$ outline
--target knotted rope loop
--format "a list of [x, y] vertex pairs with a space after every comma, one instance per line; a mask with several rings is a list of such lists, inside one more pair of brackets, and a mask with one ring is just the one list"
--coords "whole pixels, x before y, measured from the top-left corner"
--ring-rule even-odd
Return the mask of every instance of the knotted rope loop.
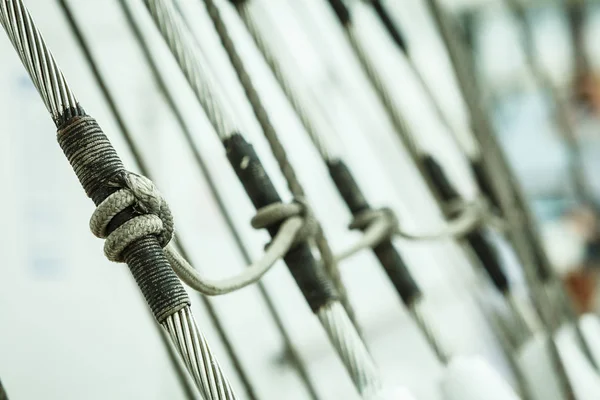
[[286, 221], [293, 220], [301, 221], [301, 226], [296, 233], [292, 245], [294, 245], [312, 239], [318, 234], [320, 227], [318, 222], [312, 211], [306, 201], [301, 198], [297, 198], [292, 203], [274, 203], [259, 209], [251, 221], [252, 227], [256, 229], [266, 229], [281, 224]]
[[390, 208], [385, 207], [378, 209], [367, 209], [356, 214], [349, 226], [349, 229], [363, 231], [363, 235], [359, 241], [343, 252], [336, 256], [336, 260], [340, 261], [349, 257], [366, 248], [373, 248], [385, 240], [393, 238], [396, 233], [398, 225], [398, 220], [394, 212]]
[[372, 248], [386, 240], [391, 239], [395, 236], [414, 241], [435, 240], [450, 238], [461, 238], [485, 224], [489, 225], [500, 231], [505, 231], [507, 227], [506, 221], [494, 214], [487, 200], [483, 198], [479, 198], [471, 202], [457, 201], [449, 203], [446, 208], [447, 214], [453, 216], [444, 226], [432, 232], [409, 232], [401, 228], [397, 217], [391, 209], [386, 207], [378, 209], [368, 209], [356, 214], [348, 228], [364, 231], [362, 238], [345, 251], [336, 256], [337, 261], [343, 260], [366, 248]]
[[[133, 242], [150, 234], [156, 235], [160, 244], [163, 248], [168, 245], [173, 235], [174, 223], [172, 215], [168, 205], [152, 181], [145, 177], [128, 171], [124, 171], [115, 177], [111, 184], [121, 188], [107, 197], [103, 202], [98, 205], [90, 220], [90, 229], [95, 236], [105, 239], [104, 251], [107, 258], [115, 262], [123, 262], [121, 252]], [[129, 207], [133, 207], [140, 215], [125, 222], [108, 234], [107, 229], [113, 218]]]
[[[130, 244], [147, 235], [156, 235], [171, 266], [180, 279], [194, 289], [206, 295], [221, 295], [240, 289], [257, 281], [281, 258], [296, 244], [313, 238], [318, 231], [318, 224], [304, 202], [298, 201], [289, 204], [277, 203], [259, 209], [251, 225], [257, 229], [279, 226], [277, 233], [261, 258], [249, 266], [242, 272], [232, 277], [219, 280], [211, 280], [200, 275], [176, 249], [172, 242], [174, 228], [173, 217], [165, 200], [152, 182], [148, 178], [129, 172], [123, 172], [111, 183], [121, 188], [107, 197], [95, 210], [90, 221], [90, 228], [97, 237], [106, 239], [104, 250], [108, 260], [122, 262], [121, 252]], [[108, 227], [116, 216], [130, 207], [141, 214], [122, 224], [108, 234]]]

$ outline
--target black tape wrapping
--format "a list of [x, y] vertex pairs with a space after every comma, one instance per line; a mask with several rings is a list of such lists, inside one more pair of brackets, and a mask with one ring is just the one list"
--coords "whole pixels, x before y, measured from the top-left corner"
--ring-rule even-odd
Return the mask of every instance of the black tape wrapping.
[[[77, 116], [67, 120], [59, 127], [57, 138], [59, 143], [76, 174], [87, 195], [98, 205], [111, 194], [122, 187], [119, 182], [125, 170], [123, 164], [109, 141], [95, 120], [88, 116]], [[166, 318], [191, 303], [188, 296], [176, 275], [171, 268], [155, 235], [149, 235], [131, 244], [123, 251], [122, 255], [153, 313], [158, 322], [162, 322]], [[132, 206], [113, 218], [107, 229], [108, 234], [128, 220], [140, 215]]]
[[[487, 274], [495, 286], [500, 292], [504, 293], [509, 290], [509, 282], [501, 266], [498, 255], [493, 245], [485, 235], [482, 229], [477, 228], [465, 236], [467, 242], [479, 260]], [[459, 195], [447, 178], [440, 165], [431, 156], [425, 155], [422, 161], [424, 167], [436, 188], [443, 202], [450, 202], [459, 199]]]
[[476, 160], [471, 162], [471, 168], [475, 177], [478, 186], [483, 194], [488, 198], [491, 203], [497, 210], [501, 211], [502, 209], [498, 198], [495, 193], [489, 180], [486, 175], [482, 164], [480, 160]]
[[[390, 280], [396, 289], [405, 305], [409, 307], [421, 297], [421, 292], [417, 284], [412, 277], [403, 260], [390, 239], [386, 239], [372, 249], [385, 270]], [[327, 162], [330, 175], [342, 197], [353, 215], [371, 209], [350, 171], [344, 162], [340, 160], [333, 160]]]
[[328, 0], [340, 22], [343, 25], [349, 24], [351, 20], [350, 12], [349, 11], [343, 0]]
[[[259, 158], [251, 144], [246, 141], [241, 135], [236, 133], [223, 141], [227, 156], [241, 183], [256, 209], [282, 201], [266, 172]], [[289, 250], [284, 259], [290, 271], [311, 309], [315, 312], [332, 301], [337, 300], [338, 296], [323, 267], [315, 258], [308, 243], [304, 241]], [[267, 228], [272, 238], [276, 235], [281, 225], [274, 225]]]
[[401, 33], [388, 14], [380, 0], [372, 0], [372, 4], [374, 8], [382, 23], [398, 47], [406, 54], [407, 52], [407, 47], [406, 42], [404, 38]]
[[[486, 177], [481, 160], [471, 161], [471, 167], [479, 187], [483, 194], [489, 199], [492, 204], [498, 211], [502, 211], [501, 204], [492, 187], [489, 181]], [[535, 260], [534, 260], [538, 277], [542, 282], [546, 282], [551, 279], [552, 273], [548, 269], [545, 255], [540, 254], [539, 246], [532, 246], [534, 253]], [[536, 239], [531, 237], [531, 233], [529, 231], [528, 234], [533, 243]]]

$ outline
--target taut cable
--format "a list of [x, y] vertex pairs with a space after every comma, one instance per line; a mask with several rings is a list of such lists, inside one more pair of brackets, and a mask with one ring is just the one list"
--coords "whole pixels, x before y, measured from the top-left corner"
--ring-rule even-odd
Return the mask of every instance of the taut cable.
[[[188, 296], [169, 264], [163, 250], [172, 237], [173, 221], [168, 207], [157, 192], [153, 198], [137, 198], [136, 207], [128, 207], [113, 217], [106, 227], [104, 234], [109, 236], [127, 229], [131, 232], [128, 245], [115, 254], [115, 258], [126, 262], [156, 319], [166, 330], [205, 399], [235, 399], [233, 392], [219, 365], [198, 328], [192, 315]], [[141, 184], [123, 165], [116, 152], [94, 119], [88, 116], [78, 102], [21, 0], [0, 0], [0, 21], [23, 63], [58, 129], [58, 141], [87, 194], [98, 206], [110, 196], [119, 190], [128, 190], [135, 196]]]

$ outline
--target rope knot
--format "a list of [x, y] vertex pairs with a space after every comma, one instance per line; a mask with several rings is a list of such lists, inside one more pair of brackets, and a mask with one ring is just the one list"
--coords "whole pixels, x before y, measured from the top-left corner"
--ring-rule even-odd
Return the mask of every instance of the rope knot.
[[292, 203], [284, 203], [280, 202], [271, 204], [261, 208], [257, 211], [251, 222], [252, 227], [256, 229], [267, 229], [273, 227], [282, 225], [286, 221], [297, 220], [301, 222], [301, 226], [294, 236], [293, 244], [295, 245], [314, 238], [319, 233], [319, 224], [310, 207], [303, 198], [296, 198]]
[[[110, 184], [120, 189], [110, 195], [101, 203], [97, 207], [90, 220], [90, 229], [95, 236], [105, 239], [104, 252], [108, 260], [116, 262], [123, 262], [121, 252], [132, 243], [141, 238], [148, 235], [156, 235], [161, 246], [165, 247], [171, 240], [174, 230], [174, 221], [168, 205], [152, 181], [146, 177], [127, 171], [123, 171], [114, 176]], [[123, 222], [109, 232], [108, 228], [114, 218], [129, 208], [135, 216]]]
[[382, 230], [386, 232], [381, 240], [392, 237], [397, 231], [399, 222], [396, 215], [392, 209], [388, 207], [383, 207], [378, 209], [368, 209], [360, 212], [355, 215], [352, 221], [349, 225], [349, 229], [365, 231], [374, 224], [380, 225]]

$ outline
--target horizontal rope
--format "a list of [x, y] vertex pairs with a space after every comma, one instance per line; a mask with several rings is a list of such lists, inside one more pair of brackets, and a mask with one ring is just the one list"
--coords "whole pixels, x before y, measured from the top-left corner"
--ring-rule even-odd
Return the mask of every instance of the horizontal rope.
[[[167, 204], [152, 182], [147, 178], [127, 171], [124, 176], [125, 187], [108, 196], [96, 209], [90, 221], [90, 230], [98, 237], [106, 239], [104, 250], [108, 259], [115, 262], [122, 262], [121, 252], [133, 242], [148, 235], [156, 235], [172, 268], [180, 279], [192, 288], [207, 296], [223, 295], [242, 288], [256, 282], [280, 259], [296, 244], [315, 236], [318, 227], [313, 218], [307, 215], [304, 205], [300, 203], [285, 204], [277, 203], [259, 209], [251, 222], [254, 228], [261, 229], [280, 224], [280, 228], [261, 258], [250, 265], [240, 273], [232, 277], [216, 280], [204, 277], [178, 252], [172, 241], [174, 225], [172, 216]], [[138, 216], [122, 224], [111, 232], [107, 233], [108, 226], [115, 217], [129, 207], [139, 208], [148, 214]]]
[[401, 229], [397, 218], [392, 209], [386, 207], [379, 209], [369, 209], [357, 214], [349, 226], [350, 229], [363, 230], [363, 235], [357, 242], [336, 256], [338, 262], [348, 258], [365, 249], [372, 248], [386, 240], [396, 236], [413, 241], [432, 241], [453, 238], [461, 238], [473, 231], [480, 226], [485, 224], [503, 232], [508, 228], [504, 220], [493, 213], [485, 199], [479, 198], [471, 202], [460, 201], [449, 205], [450, 213], [458, 216], [449, 221], [443, 226], [430, 232], [411, 232]]

